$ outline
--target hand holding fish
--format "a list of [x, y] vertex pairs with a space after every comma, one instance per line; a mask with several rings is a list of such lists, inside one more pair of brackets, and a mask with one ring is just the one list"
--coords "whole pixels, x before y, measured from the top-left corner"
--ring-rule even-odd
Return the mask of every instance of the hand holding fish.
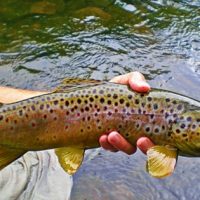
[[[110, 133], [102, 135], [99, 140], [100, 145], [105, 149], [113, 152], [122, 151], [128, 154], [132, 154], [136, 151], [136, 147], [132, 145], [123, 137], [118, 133], [118, 132], [114, 131]], [[138, 72], [132, 72], [127, 74], [118, 76], [113, 78], [110, 82], [118, 83], [123, 84], [129, 85], [134, 91], [141, 92], [147, 92], [151, 89], [149, 85], [142, 74]], [[140, 137], [137, 142], [137, 146], [142, 152], [146, 154], [147, 150], [154, 145], [149, 138], [145, 137]]]

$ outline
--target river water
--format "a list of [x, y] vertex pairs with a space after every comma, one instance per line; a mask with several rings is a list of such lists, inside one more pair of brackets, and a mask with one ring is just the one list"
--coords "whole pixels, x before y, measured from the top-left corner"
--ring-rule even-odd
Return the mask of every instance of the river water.
[[[74, 77], [107, 80], [115, 76], [137, 70], [143, 73], [152, 87], [168, 89], [200, 100], [200, 1], [181, 0], [177, 1], [165, 0], [148, 0], [142, 1], [134, 0], [103, 0], [99, 1], [91, 0], [32, 0], [28, 1], [16, 0], [0, 1], [0, 85], [12, 86], [26, 89], [45, 90], [50, 89], [59, 84], [64, 77]], [[128, 156], [122, 153], [113, 154], [100, 149], [89, 153], [79, 171], [74, 177], [74, 186], [72, 192], [72, 200], [130, 200], [134, 199], [144, 200], [165, 199], [175, 200], [200, 199], [200, 158], [180, 158], [175, 172], [170, 178], [158, 180], [151, 177], [145, 172], [145, 156], [138, 152], [133, 156]]]

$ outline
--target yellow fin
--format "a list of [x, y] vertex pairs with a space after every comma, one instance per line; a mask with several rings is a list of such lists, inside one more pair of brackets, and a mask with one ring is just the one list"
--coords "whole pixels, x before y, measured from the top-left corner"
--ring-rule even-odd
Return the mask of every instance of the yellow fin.
[[69, 147], [62, 147], [64, 148], [59, 148], [55, 150], [55, 152], [58, 158], [59, 162], [64, 170], [69, 174], [71, 175], [75, 173], [77, 171], [81, 164], [83, 160], [84, 154], [84, 149], [75, 148]]
[[158, 178], [162, 178], [171, 175], [175, 168], [177, 159], [178, 152], [177, 149], [171, 146], [154, 146], [148, 150], [147, 153], [148, 160], [147, 161], [147, 169], [148, 173], [154, 177]]
[[102, 81], [90, 79], [83, 79], [77, 78], [75, 79], [71, 78], [67, 78], [62, 81], [61, 85], [60, 85], [53, 91], [56, 92], [64, 92], [74, 89], [85, 87], [91, 86], [98, 85], [102, 83]]
[[25, 151], [20, 149], [21, 150], [17, 149], [9, 149], [4, 147], [0, 147], [0, 170], [2, 169], [15, 160], [20, 157], [25, 153], [26, 153]]

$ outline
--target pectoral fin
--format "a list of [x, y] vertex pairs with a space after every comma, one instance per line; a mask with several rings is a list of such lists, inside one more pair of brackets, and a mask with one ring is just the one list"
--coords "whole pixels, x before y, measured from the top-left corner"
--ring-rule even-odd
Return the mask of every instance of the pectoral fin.
[[147, 163], [147, 169], [148, 173], [154, 177], [158, 178], [162, 178], [171, 175], [175, 168], [177, 159], [178, 152], [176, 148], [169, 146], [154, 146], [147, 151], [147, 158], [148, 156]]
[[24, 150], [12, 149], [1, 147], [0, 148], [0, 170], [2, 169], [15, 160], [20, 157], [25, 153], [27, 153]]
[[69, 174], [71, 175], [75, 173], [77, 171], [81, 164], [83, 160], [84, 156], [84, 149], [74, 148], [69, 147], [65, 147], [63, 148], [59, 148], [55, 150], [55, 152], [58, 158], [59, 162], [64, 170]]

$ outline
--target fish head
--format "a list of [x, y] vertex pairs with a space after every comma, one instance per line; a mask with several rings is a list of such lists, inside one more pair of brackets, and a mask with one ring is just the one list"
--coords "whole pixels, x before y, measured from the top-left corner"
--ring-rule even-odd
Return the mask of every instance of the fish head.
[[200, 111], [188, 111], [190, 112], [186, 112], [180, 116], [176, 123], [172, 126], [172, 133], [173, 141], [175, 142], [176, 146], [179, 150], [179, 154], [185, 156], [200, 156]]

